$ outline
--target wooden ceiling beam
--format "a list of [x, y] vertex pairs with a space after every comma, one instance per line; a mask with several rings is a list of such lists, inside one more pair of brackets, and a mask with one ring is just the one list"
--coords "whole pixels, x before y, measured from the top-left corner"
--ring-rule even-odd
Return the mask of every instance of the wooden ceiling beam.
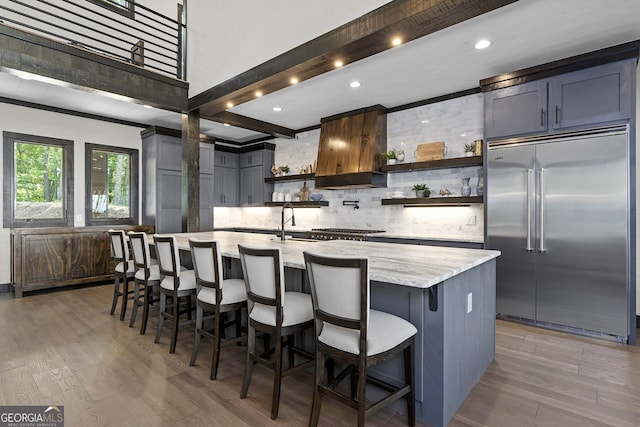
[[291, 129], [281, 126], [244, 116], [227, 111], [223, 111], [213, 116], [206, 116], [201, 114], [201, 118], [242, 128], [262, 133], [276, 137], [289, 138], [287, 139], [295, 138], [295, 131]]
[[263, 95], [274, 92], [289, 86], [292, 77], [296, 77], [300, 82], [330, 71], [335, 68], [334, 62], [339, 59], [346, 65], [392, 48], [391, 41], [393, 37], [400, 37], [404, 43], [411, 41], [509, 4], [518, 0], [395, 0], [379, 8], [236, 76], [189, 99], [189, 110], [199, 109], [202, 116], [214, 116], [226, 110], [228, 103], [238, 105], [255, 99], [257, 91], [261, 91]]

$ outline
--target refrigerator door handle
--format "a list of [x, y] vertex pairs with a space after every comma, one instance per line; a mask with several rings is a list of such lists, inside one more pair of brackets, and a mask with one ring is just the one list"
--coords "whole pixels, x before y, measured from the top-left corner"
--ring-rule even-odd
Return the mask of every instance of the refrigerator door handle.
[[544, 243], [544, 204], [545, 196], [544, 189], [545, 191], [544, 181], [544, 177], [545, 169], [540, 167], [539, 172], [539, 194], [540, 198], [539, 205], [539, 247], [538, 251], [541, 253], [546, 252], [546, 249]]
[[526, 197], [527, 201], [526, 206], [526, 219], [527, 223], [526, 226], [527, 231], [526, 240], [526, 245], [525, 250], [530, 253], [533, 250], [531, 238], [532, 238], [531, 225], [532, 227], [531, 220], [531, 179], [533, 171], [532, 169], [526, 169]]

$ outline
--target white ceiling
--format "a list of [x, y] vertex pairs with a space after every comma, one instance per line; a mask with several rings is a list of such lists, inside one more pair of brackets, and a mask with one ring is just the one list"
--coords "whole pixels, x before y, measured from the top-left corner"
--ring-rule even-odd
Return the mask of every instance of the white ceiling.
[[[481, 79], [635, 40], [640, 39], [640, 0], [521, 0], [515, 3], [406, 44], [230, 109], [234, 113], [283, 126], [294, 130], [320, 124], [320, 118], [372, 105], [379, 104], [389, 108], [477, 87]], [[33, 80], [26, 80], [2, 71], [0, 75], [0, 96], [40, 104], [152, 125], [179, 129], [181, 121], [179, 114], [141, 106], [109, 97]], [[255, 132], [202, 120], [200, 132], [214, 137], [242, 143], [265, 135]], [[475, 50], [473, 46], [480, 37], [493, 41], [492, 46], [482, 51]], [[351, 80], [358, 80], [363, 85], [356, 89], [348, 87]], [[272, 110], [275, 106], [283, 108], [278, 114]]]

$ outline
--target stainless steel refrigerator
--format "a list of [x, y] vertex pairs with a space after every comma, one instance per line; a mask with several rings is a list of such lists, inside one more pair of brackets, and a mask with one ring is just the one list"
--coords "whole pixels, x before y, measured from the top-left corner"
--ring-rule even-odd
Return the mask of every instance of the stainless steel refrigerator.
[[538, 324], [627, 342], [630, 328], [630, 269], [631, 195], [629, 153], [629, 135], [626, 126], [603, 130], [552, 137], [489, 142], [486, 190], [487, 204], [487, 248], [503, 251], [497, 262], [497, 314], [501, 316], [534, 322]]

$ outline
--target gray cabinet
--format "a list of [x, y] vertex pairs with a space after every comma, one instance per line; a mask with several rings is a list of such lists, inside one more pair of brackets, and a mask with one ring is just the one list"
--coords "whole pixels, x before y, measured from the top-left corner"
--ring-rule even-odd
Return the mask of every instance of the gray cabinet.
[[630, 118], [632, 109], [631, 100], [634, 77], [635, 59], [629, 59], [585, 69], [548, 78], [492, 91], [486, 92], [484, 98], [485, 120], [484, 125], [485, 138], [490, 139], [540, 134], [604, 125]]
[[238, 206], [238, 154], [215, 150], [215, 156], [213, 206]]
[[554, 130], [583, 125], [628, 119], [631, 115], [631, 85], [634, 64], [634, 60], [623, 61], [607, 64], [555, 77], [550, 81], [550, 121]]
[[485, 121], [484, 126], [485, 138], [490, 138], [510, 136], [543, 132], [547, 130], [547, 80], [542, 80], [497, 90], [486, 93], [484, 99]]
[[215, 153], [214, 145], [209, 143], [200, 143], [200, 207], [199, 213], [200, 227], [200, 231], [213, 231], [213, 211], [214, 201], [215, 179], [214, 173]]
[[264, 178], [270, 175], [271, 167], [274, 160], [274, 149], [271, 145], [262, 149], [241, 153], [239, 157], [240, 167], [239, 172], [240, 206], [262, 206], [264, 202], [271, 200], [271, 194], [273, 191], [273, 183], [265, 183]]
[[[180, 131], [168, 129], [153, 127], [141, 131], [142, 143], [142, 223], [154, 225], [157, 233], [175, 233], [182, 232], [182, 144]], [[200, 231], [213, 230], [214, 170], [214, 146], [210, 143], [200, 143]]]

